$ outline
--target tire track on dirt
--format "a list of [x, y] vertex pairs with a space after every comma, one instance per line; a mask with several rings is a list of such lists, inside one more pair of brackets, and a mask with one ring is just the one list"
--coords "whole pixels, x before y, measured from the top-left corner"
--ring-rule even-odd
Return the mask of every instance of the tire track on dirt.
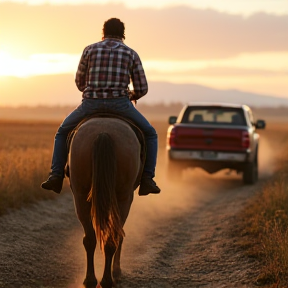
[[[25, 288], [44, 287], [66, 287], [76, 273], [79, 268], [73, 261], [74, 251], [73, 243], [66, 241], [74, 235], [73, 230], [81, 228], [75, 216], [72, 197], [71, 193], [64, 193], [60, 197], [55, 200], [42, 201], [16, 211], [12, 211], [7, 215], [0, 217], [0, 287], [10, 288], [21, 287]], [[82, 234], [79, 234], [81, 240]]]
[[175, 287], [179, 288], [194, 287], [254, 287], [253, 281], [257, 275], [257, 268], [259, 265], [255, 259], [244, 258], [243, 253], [234, 244], [236, 240], [231, 237], [230, 230], [232, 224], [235, 216], [243, 207], [251, 196], [255, 193], [255, 187], [244, 186], [240, 187], [237, 187], [220, 192], [215, 191], [215, 197], [197, 207], [191, 207], [191, 211], [188, 211], [179, 216], [169, 219], [164, 226], [157, 227], [157, 233], [147, 237], [146, 243], [152, 243], [157, 242], [158, 246], [153, 252], [150, 259], [146, 259], [140, 268], [131, 272], [124, 278], [122, 287], [130, 288], [134, 287], [165, 288]]

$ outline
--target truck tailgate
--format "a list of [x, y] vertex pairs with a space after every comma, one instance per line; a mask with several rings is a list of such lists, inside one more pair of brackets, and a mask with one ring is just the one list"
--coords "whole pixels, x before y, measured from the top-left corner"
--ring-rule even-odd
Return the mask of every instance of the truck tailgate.
[[245, 150], [243, 146], [243, 132], [248, 130], [243, 127], [235, 128], [237, 127], [194, 127], [191, 125], [188, 126], [184, 125], [180, 125], [176, 127], [175, 138], [173, 148], [181, 149], [198, 150], [228, 151], [241, 151]]

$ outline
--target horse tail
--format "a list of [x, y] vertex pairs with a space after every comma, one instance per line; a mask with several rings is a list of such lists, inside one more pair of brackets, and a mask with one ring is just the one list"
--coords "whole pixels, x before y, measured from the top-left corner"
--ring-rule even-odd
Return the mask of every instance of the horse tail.
[[116, 194], [116, 154], [113, 140], [108, 133], [100, 133], [95, 140], [93, 152], [92, 183], [91, 189], [87, 200], [91, 202], [91, 217], [98, 241], [101, 243], [101, 249], [107, 241], [111, 242], [117, 247], [119, 242], [124, 236], [124, 232], [119, 210]]

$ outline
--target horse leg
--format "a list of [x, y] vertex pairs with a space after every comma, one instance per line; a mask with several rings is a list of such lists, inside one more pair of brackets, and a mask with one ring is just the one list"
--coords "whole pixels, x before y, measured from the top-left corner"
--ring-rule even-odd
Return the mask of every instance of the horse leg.
[[[119, 282], [121, 277], [122, 272], [121, 271], [121, 267], [120, 262], [122, 245], [123, 241], [123, 237], [121, 240], [120, 238], [119, 244], [116, 251], [113, 262], [113, 269], [112, 273], [113, 277], [116, 282]], [[128, 216], [133, 199], [134, 194], [132, 189], [132, 191], [131, 196], [125, 201], [120, 201], [119, 200], [118, 205], [120, 211], [121, 219], [124, 227], [124, 223], [125, 223]]]
[[84, 231], [85, 229], [85, 234], [83, 238], [83, 244], [85, 248], [86, 252], [87, 267], [85, 280], [84, 280], [83, 284], [87, 287], [95, 287], [97, 284], [97, 280], [95, 275], [94, 266], [94, 254], [96, 246], [96, 242], [97, 243], [95, 234], [91, 220], [86, 224], [85, 223]]
[[121, 248], [122, 250], [123, 237], [120, 241], [115, 254], [114, 256], [113, 263], [113, 270], [112, 272], [113, 278], [116, 283], [119, 282], [122, 274], [120, 264]]
[[104, 246], [105, 259], [105, 263], [103, 276], [101, 281], [100, 283], [102, 288], [111, 288], [113, 287], [112, 270], [111, 272], [112, 264], [112, 260], [114, 255], [116, 251], [116, 247], [110, 239], [108, 239]]
[[87, 263], [86, 268], [86, 275], [85, 279], [83, 283], [85, 287], [95, 287], [97, 284], [97, 280], [95, 275], [94, 266], [94, 254], [97, 242], [95, 233], [91, 219], [90, 211], [91, 207], [90, 203], [85, 200], [87, 199], [79, 195], [78, 197], [74, 196], [75, 204], [78, 218], [82, 225], [84, 230], [83, 244], [86, 252], [86, 259]]

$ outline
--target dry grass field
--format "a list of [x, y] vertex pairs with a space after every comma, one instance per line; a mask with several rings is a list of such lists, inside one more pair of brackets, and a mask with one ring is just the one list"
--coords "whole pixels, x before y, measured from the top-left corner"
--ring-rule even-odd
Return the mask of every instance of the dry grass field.
[[0, 174], [0, 214], [4, 213], [11, 208], [18, 208], [25, 204], [33, 202], [39, 199], [54, 197], [53, 193], [47, 193], [40, 188], [40, 183], [48, 176], [51, 159], [51, 155], [53, 144], [54, 135], [58, 124], [54, 123], [41, 122], [22, 122], [0, 121]]
[[240, 245], [244, 245], [246, 252], [249, 257], [257, 257], [263, 263], [262, 270], [257, 280], [257, 284], [273, 284], [278, 283], [277, 286], [270, 287], [288, 287], [288, 167], [286, 159], [286, 164], [283, 164], [282, 169], [278, 171], [264, 187], [251, 203], [239, 216], [242, 221], [240, 235], [244, 235], [245, 242], [240, 241]]
[[[235, 225], [236, 229], [232, 232], [241, 235], [238, 244], [245, 250], [248, 257], [256, 257], [263, 264], [261, 272], [257, 280], [259, 286], [265, 285], [276, 288], [284, 287], [288, 287], [288, 151], [288, 126], [286, 122], [278, 123], [271, 123], [267, 124], [267, 129], [260, 133], [262, 142], [264, 142], [265, 149], [262, 152], [262, 159], [268, 156], [273, 159], [264, 162], [273, 166], [272, 173], [254, 199], [251, 199], [250, 203], [239, 215]], [[262, 167], [262, 169], [269, 171], [271, 167]]]

